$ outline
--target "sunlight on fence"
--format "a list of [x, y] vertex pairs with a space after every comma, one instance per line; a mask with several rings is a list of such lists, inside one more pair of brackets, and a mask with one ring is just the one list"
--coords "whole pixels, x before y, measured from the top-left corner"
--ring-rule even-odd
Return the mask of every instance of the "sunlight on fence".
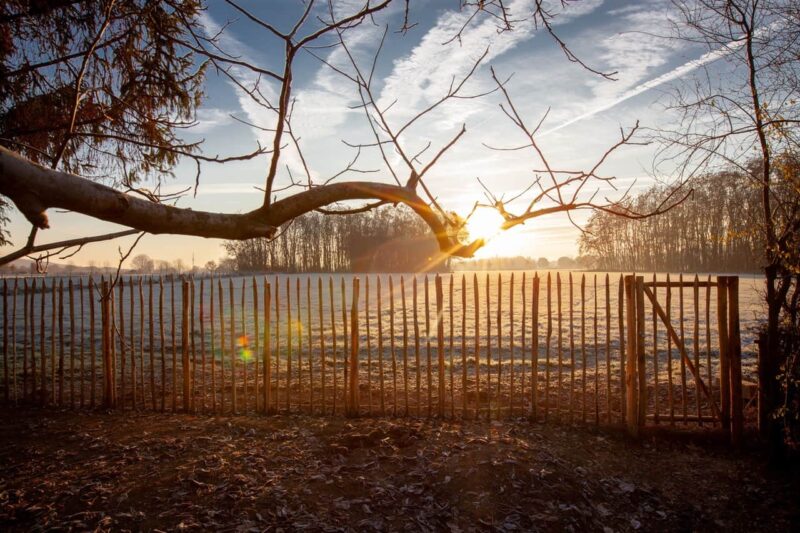
[[167, 410], [217, 414], [296, 412], [323, 414], [484, 418], [511, 417], [611, 425], [680, 424], [730, 425], [730, 414], [742, 413], [737, 277], [652, 278], [556, 272], [443, 275], [278, 275], [251, 277], [123, 277], [112, 287], [107, 279], [3, 279], [3, 396], [8, 403], [28, 402], [63, 407]]

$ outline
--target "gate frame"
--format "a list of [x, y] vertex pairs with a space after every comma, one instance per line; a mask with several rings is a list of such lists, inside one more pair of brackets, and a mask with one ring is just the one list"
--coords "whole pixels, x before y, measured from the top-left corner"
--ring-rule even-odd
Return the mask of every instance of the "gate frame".
[[[717, 286], [717, 316], [720, 350], [720, 407], [714, 400], [713, 395], [703, 380], [680, 339], [652, 291], [653, 287], [667, 286], [662, 282], [645, 282], [643, 276], [625, 275], [624, 282], [627, 315], [626, 320], [628, 345], [626, 351], [625, 369], [627, 430], [631, 436], [637, 437], [646, 423], [647, 387], [645, 371], [644, 314], [644, 296], [649, 299], [653, 309], [667, 329], [667, 333], [675, 344], [686, 367], [690, 370], [697, 384], [709, 402], [714, 416], [721, 422], [722, 428], [733, 446], [741, 446], [744, 422], [742, 396], [741, 347], [738, 287], [740, 282], [738, 276], [717, 276], [716, 282], [701, 282], [699, 286]], [[673, 282], [671, 286], [682, 288], [695, 286], [694, 282]]]

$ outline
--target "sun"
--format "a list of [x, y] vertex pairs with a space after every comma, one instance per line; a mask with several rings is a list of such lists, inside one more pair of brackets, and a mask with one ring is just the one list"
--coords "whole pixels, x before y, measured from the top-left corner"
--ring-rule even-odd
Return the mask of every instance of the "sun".
[[476, 210], [470, 217], [466, 226], [469, 236], [471, 240], [481, 239], [487, 242], [496, 236], [502, 231], [502, 224], [506, 221], [495, 209], [485, 208]]

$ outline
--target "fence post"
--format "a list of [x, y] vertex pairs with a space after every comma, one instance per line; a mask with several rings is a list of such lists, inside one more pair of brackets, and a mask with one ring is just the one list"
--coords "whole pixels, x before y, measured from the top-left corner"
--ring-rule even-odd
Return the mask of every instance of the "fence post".
[[104, 384], [103, 393], [103, 406], [106, 408], [114, 408], [114, 374], [112, 362], [111, 347], [110, 290], [108, 281], [103, 279], [101, 283], [101, 307], [102, 341], [103, 369], [103, 380]]
[[358, 376], [359, 338], [358, 304], [359, 302], [359, 278], [354, 276], [352, 290], [351, 320], [350, 339], [349, 377], [347, 410], [347, 416], [352, 417], [358, 416], [359, 383]]
[[183, 411], [188, 413], [190, 411], [191, 395], [190, 397], [191, 383], [190, 363], [189, 354], [189, 316], [190, 312], [189, 305], [189, 294], [190, 290], [188, 280], [182, 279], [182, 313], [181, 336], [181, 362], [183, 378]]
[[442, 278], [438, 273], [435, 278], [436, 304], [437, 343], [438, 381], [438, 416], [442, 419], [444, 416], [445, 380], [444, 336], [443, 311], [443, 295]]
[[729, 341], [728, 345], [730, 378], [731, 419], [732, 425], [731, 442], [733, 446], [739, 447], [742, 441], [743, 425], [742, 384], [740, 327], [738, 300], [739, 277], [731, 275], [728, 279], [728, 315]]
[[635, 276], [627, 275], [624, 279], [624, 290], [626, 306], [625, 311], [627, 341], [625, 367], [625, 400], [626, 404], [625, 417], [629, 435], [634, 437], [638, 436], [638, 411], [636, 391], [637, 377], [636, 373], [637, 349], [636, 306], [634, 288]]
[[728, 309], [727, 294], [727, 276], [717, 276], [717, 314], [719, 341], [720, 363], [720, 373], [719, 377], [720, 385], [720, 411], [722, 427], [726, 432], [730, 431], [730, 393], [729, 386], [730, 382], [729, 355]]

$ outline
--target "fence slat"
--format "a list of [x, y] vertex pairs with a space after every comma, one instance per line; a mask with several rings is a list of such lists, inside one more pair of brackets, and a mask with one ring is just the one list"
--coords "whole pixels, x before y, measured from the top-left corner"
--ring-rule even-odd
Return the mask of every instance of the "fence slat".
[[[672, 345], [672, 340], [671, 336], [667, 335], [667, 354], [668, 386], [668, 399], [669, 417], [670, 425], [674, 425], [675, 421], [674, 381], [673, 372]], [[671, 324], [672, 298], [672, 286], [670, 276], [671, 275], [667, 274], [666, 285], [666, 300], [665, 304], [667, 321]]]
[[[151, 407], [154, 412], [156, 409], [155, 367], [154, 354], [155, 350], [154, 341], [155, 337], [154, 328], [154, 300], [153, 296], [154, 290], [154, 285], [152, 276], [150, 276], [148, 282], [148, 321], [149, 325], [148, 329], [149, 351], [149, 367], [150, 372], [149, 377], [151, 397]], [[90, 298], [92, 293], [90, 287]]]
[[[45, 305], [45, 298], [47, 298], [47, 283], [42, 279], [42, 294], [40, 302], [39, 325], [39, 355], [41, 363], [40, 365], [42, 372], [42, 388], [39, 402], [43, 405], [47, 403], [47, 369], [45, 368], [47, 353], [45, 350], [45, 339], [44, 335], [45, 321], [44, 315]], [[36, 279], [31, 284], [31, 372], [32, 384], [31, 395], [34, 400], [39, 393], [36, 389], [36, 343], [34, 335], [36, 334], [36, 304], [34, 300], [36, 295]], [[52, 315], [55, 316], [56, 305], [51, 305]], [[51, 328], [54, 332], [53, 337], [55, 340], [55, 324], [51, 324]], [[55, 350], [50, 350], [51, 357], [55, 357]], [[53, 386], [55, 392], [55, 379], [51, 379]], [[52, 364], [49, 366], [54, 369], [56, 365]]]
[[575, 354], [574, 331], [574, 324], [573, 319], [574, 312], [573, 289], [574, 286], [572, 272], [569, 272], [568, 276], [569, 288], [569, 338], [570, 360], [570, 380], [569, 403], [569, 418], [570, 424], [574, 419], [575, 389]]
[[[706, 349], [707, 371], [707, 382], [709, 387], [713, 387], [712, 374], [711, 351], [711, 320], [710, 316], [711, 306], [711, 276], [709, 275], [706, 287], [705, 296], [705, 317], [706, 327], [705, 331], [706, 335], [706, 343], [705, 347]], [[709, 404], [709, 411], [711, 411], [711, 407]]]
[[550, 272], [548, 272], [547, 283], [547, 322], [546, 337], [545, 368], [545, 393], [544, 420], [548, 421], [550, 407], [551, 367], [551, 349], [552, 327], [552, 277]]
[[497, 418], [500, 418], [502, 402], [501, 390], [502, 378], [501, 380], [502, 370], [502, 341], [503, 337], [502, 330], [502, 278], [500, 273], [498, 273], [497, 282], [497, 315], [496, 319], [497, 331], [497, 351], [498, 355], [497, 368], [497, 391], [496, 410]]
[[[27, 398], [28, 376], [28, 331], [29, 309], [29, 289], [28, 280], [24, 278], [23, 283], [23, 337], [22, 341], [23, 361], [22, 395], [23, 398]], [[53, 307], [55, 317], [55, 304]], [[52, 330], [55, 332], [55, 326]], [[55, 282], [53, 286], [55, 290]], [[55, 334], [53, 336], [55, 339]]]
[[4, 400], [7, 405], [10, 401], [9, 370], [8, 351], [9, 328], [8, 305], [8, 286], [7, 279], [3, 278], [3, 357], [4, 379]]
[[455, 416], [455, 404], [454, 381], [454, 351], [453, 347], [454, 341], [454, 322], [453, 299], [453, 276], [451, 272], [449, 283], [449, 295], [448, 299], [449, 313], [449, 364], [450, 398], [450, 416], [452, 420]]
[[181, 284], [182, 307], [181, 318], [181, 358], [182, 380], [182, 395], [183, 411], [187, 413], [190, 412], [190, 395], [191, 385], [190, 362], [189, 328], [190, 326], [190, 312], [189, 307], [190, 287], [188, 281], [183, 280]]
[[605, 295], [606, 317], [606, 352], [605, 356], [606, 362], [606, 411], [607, 415], [606, 420], [610, 425], [612, 418], [612, 403], [611, 382], [612, 378], [611, 369], [611, 313], [610, 290], [610, 276], [606, 273], [605, 280]]
[[[11, 330], [11, 339], [12, 373], [11, 384], [12, 388], [12, 392], [11, 396], [14, 400], [14, 404], [18, 405], [19, 395], [17, 379], [18, 378], [17, 359], [17, 339], [16, 335], [17, 325], [17, 306], [19, 279], [15, 277], [14, 282], [12, 296]], [[4, 335], [4, 339], [9, 338]]]
[[[46, 340], [45, 333], [46, 319], [45, 315], [46, 311], [46, 305], [47, 287], [45, 281], [42, 279], [42, 291], [40, 301], [40, 340], [39, 344], [40, 350], [40, 364], [41, 388], [40, 405], [46, 405], [47, 401], [47, 374], [46, 363], [47, 359], [46, 348]], [[81, 331], [81, 346], [83, 342], [83, 331]], [[81, 388], [84, 381], [81, 376]]]
[[[206, 413], [207, 406], [206, 403], [207, 383], [206, 376], [206, 347], [205, 324], [205, 288], [204, 277], [200, 281], [199, 316], [200, 340], [201, 366], [201, 388], [200, 397], [201, 401], [200, 408], [203, 413]], [[213, 285], [212, 292], [213, 294]]]
[[327, 412], [326, 393], [326, 354], [325, 337], [324, 324], [323, 301], [323, 289], [322, 278], [321, 276], [317, 278], [318, 284], [318, 303], [319, 325], [320, 351], [321, 390], [321, 412], [324, 416]]
[[253, 389], [254, 405], [254, 411], [257, 413], [262, 412], [259, 407], [261, 398], [260, 393], [259, 380], [260, 376], [259, 369], [259, 361], [261, 352], [259, 343], [260, 339], [259, 322], [259, 305], [258, 284], [255, 276], [252, 276], [251, 281], [252, 286], [253, 304], [254, 344], [252, 355], [254, 367], [253, 370], [254, 391]]
[[[277, 274], [274, 279], [274, 293], [275, 329], [275, 343], [274, 356], [275, 362], [274, 366], [275, 370], [273, 403], [274, 407], [273, 412], [277, 413], [279, 411], [280, 403], [279, 391], [280, 379], [280, 292], [280, 284]], [[331, 308], [333, 310], [333, 302]], [[334, 338], [335, 341], [335, 333]]]
[[111, 297], [109, 286], [105, 279], [101, 277], [101, 318], [102, 340], [103, 374], [103, 403], [104, 407], [111, 407], [112, 401], [112, 393], [113, 387], [110, 342], [110, 295]]
[[[681, 402], [682, 416], [684, 424], [687, 423], [688, 409], [687, 384], [684, 359], [681, 358], [680, 363], [681, 385]], [[684, 301], [684, 288], [683, 275], [679, 274], [679, 315], [680, 335], [681, 345], [686, 347], [685, 338]]]
[[[700, 373], [700, 355], [699, 332], [699, 314], [700, 310], [699, 301], [699, 278], [696, 274], [694, 278], [693, 295], [694, 314], [693, 323], [693, 350], [695, 367]], [[701, 395], [699, 381], [695, 380], [695, 390], [696, 412], [700, 425], [702, 426]]]
[[491, 363], [492, 357], [491, 334], [491, 312], [490, 277], [488, 273], [486, 276], [486, 287], [485, 291], [486, 303], [486, 358], [487, 362], [486, 379], [486, 398], [487, 420], [491, 420], [491, 408], [492, 404], [491, 399], [491, 387], [492, 389], [491, 376], [492, 367]]
[[171, 289], [171, 339], [172, 345], [171, 350], [172, 358], [171, 375], [172, 373], [171, 394], [171, 403], [173, 412], [177, 412], [177, 360], [176, 313], [175, 304], [176, 298], [175, 293], [176, 291], [175, 276], [171, 275], [170, 283]]
[[286, 330], [287, 334], [286, 344], [287, 348], [286, 374], [285, 385], [286, 390], [285, 395], [285, 407], [287, 412], [290, 412], [291, 408], [291, 384], [292, 362], [292, 324], [291, 301], [291, 280], [287, 276], [286, 283], [286, 298], [287, 326]]
[[[531, 301], [532, 309], [531, 315], [532, 322], [531, 345], [531, 416], [534, 421], [539, 421], [539, 415], [538, 411], [539, 407], [539, 304], [541, 279], [537, 272], [533, 280], [532, 295]], [[549, 354], [549, 336], [546, 344], [548, 344], [547, 350]], [[548, 308], [549, 306], [549, 297], [548, 299]]]
[[[116, 330], [115, 337], [119, 339], [120, 375], [121, 385], [119, 403], [123, 411], [125, 410], [125, 403], [127, 386], [127, 380], [125, 375], [128, 365], [127, 357], [129, 346], [125, 339], [125, 280], [120, 275], [119, 282], [119, 318], [118, 322], [119, 326]], [[63, 376], [60, 369], [64, 367], [59, 361], [59, 372]], [[59, 314], [59, 322], [62, 321]], [[127, 282], [130, 284], [130, 277]]]
[[349, 340], [348, 327], [347, 304], [345, 281], [342, 276], [340, 285], [341, 289], [341, 305], [343, 333], [343, 341], [344, 347], [342, 360], [344, 369], [343, 390], [343, 402], [345, 406], [345, 411], [347, 414], [347, 394], [349, 383]]
[[336, 319], [335, 314], [335, 301], [333, 283], [333, 278], [329, 277], [329, 284], [330, 308], [330, 313], [332, 332], [332, 348], [333, 370], [333, 386], [332, 409], [333, 414], [336, 414], [337, 396], [338, 392], [337, 351]]
[[432, 365], [431, 340], [429, 294], [429, 281], [427, 273], [424, 277], [425, 325], [426, 347], [426, 366], [427, 410], [427, 415], [429, 419], [432, 414], [432, 391], [433, 387], [432, 380]]
[[225, 318], [224, 291], [221, 279], [218, 279], [217, 290], [218, 288], [218, 300], [220, 337], [220, 387], [220, 413], [225, 413], [225, 356], [226, 349], [225, 326]]
[[598, 333], [598, 293], [597, 276], [595, 273], [593, 282], [594, 292], [593, 339], [594, 337], [594, 393], [595, 397], [594, 401], [595, 413], [595, 426], [599, 426], [600, 418], [600, 410], [599, 405], [600, 393], [599, 386], [600, 364], [599, 356]]
[[[264, 290], [263, 294], [264, 302], [264, 332], [263, 345], [264, 355], [262, 372], [263, 374], [263, 391], [264, 397], [263, 402], [265, 414], [272, 414], [272, 399], [273, 401], [272, 386], [271, 342], [270, 335], [271, 319], [270, 315], [271, 309], [271, 287], [265, 276], [263, 281], [264, 285]], [[320, 293], [321, 291], [321, 277], [320, 279]]]
[[139, 276], [138, 281], [139, 305], [139, 344], [140, 348], [139, 353], [139, 372], [140, 394], [141, 402], [143, 409], [146, 405], [145, 383], [144, 370], [145, 365], [144, 360], [144, 355], [145, 351], [144, 346], [144, 327], [145, 305], [143, 283], [144, 282], [143, 277]]
[[[395, 330], [395, 295], [393, 282], [393, 278], [390, 274], [389, 279], [390, 309], [390, 346], [392, 365], [393, 393], [393, 416], [397, 416], [398, 397], [397, 394], [397, 370]], [[403, 289], [403, 304], [404, 344], [404, 354], [406, 353], [407, 345], [407, 339], [405, 323], [405, 293]]]
[[307, 319], [308, 347], [309, 381], [309, 412], [313, 414], [314, 410], [314, 380], [312, 350], [313, 345], [312, 324], [311, 283], [310, 275], [306, 281], [306, 299], [307, 303], [306, 310]]
[[[660, 422], [660, 400], [659, 377], [659, 355], [658, 351], [659, 347], [658, 338], [658, 319], [657, 315], [654, 311], [652, 314], [653, 342], [653, 362], [654, 384], [654, 422], [657, 426]], [[652, 291], [655, 299], [657, 302], [658, 291], [655, 285], [656, 281], [656, 274], [652, 273], [653, 284]]]
[[131, 352], [131, 386], [132, 400], [131, 404], [134, 410], [136, 409], [136, 390], [138, 383], [136, 376], [136, 335], [135, 324], [136, 316], [135, 301], [136, 299], [134, 290], [135, 284], [132, 278], [128, 278], [128, 282], [130, 295], [130, 299], [128, 323], [130, 327], [130, 332], [128, 336]]
[[298, 388], [297, 407], [299, 412], [302, 412], [304, 399], [303, 390], [303, 372], [302, 319], [302, 311], [301, 284], [299, 276], [295, 278], [295, 289], [297, 314], [296, 323], [297, 353], [297, 382]]
[[520, 293], [522, 306], [521, 331], [521, 390], [520, 399], [522, 403], [522, 412], [525, 413], [526, 389], [526, 368], [527, 346], [526, 342], [527, 330], [527, 304], [526, 281], [526, 274], [523, 270], [522, 276], [521, 289]]
[[415, 275], [413, 278], [412, 287], [413, 296], [412, 300], [413, 310], [413, 321], [415, 344], [415, 358], [416, 380], [416, 416], [420, 417], [421, 409], [421, 382], [420, 359], [420, 344], [419, 335], [418, 312], [418, 300], [417, 279]]
[[510, 278], [509, 295], [509, 318], [510, 330], [509, 345], [510, 355], [509, 359], [510, 363], [509, 400], [509, 415], [512, 419], [514, 415], [514, 393], [515, 367], [514, 352], [515, 346], [514, 323], [514, 274], [513, 271]]
[[248, 372], [249, 360], [248, 356], [249, 344], [249, 339], [247, 335], [246, 322], [246, 283], [247, 279], [243, 277], [242, 282], [240, 304], [240, 318], [241, 330], [237, 341], [238, 353], [234, 355], [233, 360], [236, 361], [241, 357], [242, 367], [242, 401], [243, 403], [242, 408], [245, 415], [248, 411]]
[[381, 275], [377, 275], [376, 292], [377, 317], [378, 325], [378, 354], [379, 376], [380, 398], [379, 402], [380, 408], [380, 417], [386, 416], [385, 415], [384, 360], [383, 361], [384, 343], [383, 337], [382, 314]]
[[354, 277], [352, 283], [352, 295], [350, 319], [351, 319], [350, 336], [349, 377], [350, 381], [348, 386], [349, 398], [347, 405], [348, 416], [358, 416], [359, 412], [359, 381], [358, 370], [359, 348], [359, 297], [360, 281], [358, 277]]
[[436, 288], [437, 338], [438, 386], [438, 414], [439, 418], [444, 418], [445, 406], [444, 402], [445, 398], [445, 377], [444, 336], [443, 311], [443, 293], [442, 280], [441, 276], [437, 274], [435, 280]]
[[562, 398], [563, 376], [563, 338], [562, 315], [562, 286], [560, 274], [558, 271], [556, 275], [557, 309], [557, 358], [558, 362], [557, 375], [557, 384], [556, 409], [557, 419], [561, 420], [562, 414], [562, 409], [561, 402]]
[[[59, 344], [59, 390], [58, 403], [59, 407], [63, 407], [64, 403], [65, 356], [64, 321], [64, 290], [63, 279], [59, 279], [59, 286], [58, 328]], [[36, 280], [34, 279], [32, 284], [31, 305], [31, 347], [33, 348], [33, 324], [34, 318], [33, 314]], [[122, 314], [122, 292], [120, 292], [120, 320], [123, 321], [120, 330], [121, 339], [124, 339], [124, 320]], [[121, 344], [122, 369], [124, 370], [125, 349]], [[123, 396], [123, 410], [124, 408], [124, 374], [123, 376], [122, 388]], [[32, 348], [31, 355], [33, 364], [35, 365], [34, 355]], [[122, 280], [120, 277], [120, 291], [122, 291]], [[34, 391], [35, 389], [35, 366], [34, 367]]]
[[[68, 281], [68, 299], [70, 319], [70, 331], [69, 335], [70, 339], [70, 408], [74, 410], [75, 406], [75, 352], [76, 338], [74, 294], [74, 283], [71, 276]], [[40, 350], [44, 353], [43, 341], [40, 345]], [[42, 294], [41, 301], [44, 302], [44, 291]], [[44, 372], [41, 379], [44, 383]], [[42, 316], [45, 310], [42, 309]], [[40, 336], [43, 340], [43, 335]]]
[[626, 362], [626, 348], [625, 343], [626, 341], [625, 328], [626, 321], [624, 316], [625, 300], [623, 275], [620, 274], [618, 282], [618, 317], [619, 339], [620, 371], [619, 370], [620, 384], [620, 421], [624, 424], [626, 420], [626, 399], [627, 395], [625, 374]]
[[587, 378], [586, 367], [587, 363], [586, 350], [586, 327], [585, 320], [586, 316], [585, 309], [585, 274], [582, 274], [580, 287], [581, 293], [581, 376], [582, 396], [581, 405], [582, 411], [581, 413], [582, 423], [586, 424], [587, 410], [587, 401], [586, 397], [587, 391]]
[[461, 280], [461, 348], [462, 380], [462, 405], [461, 416], [463, 420], [467, 418], [468, 381], [467, 374], [466, 333], [466, 277], [462, 273]]
[[403, 380], [404, 402], [404, 416], [409, 417], [408, 372], [408, 338], [406, 293], [405, 289], [404, 276], [400, 276], [401, 288], [401, 297], [403, 320]]
[[234, 415], [238, 413], [237, 376], [237, 366], [236, 364], [237, 356], [236, 310], [236, 303], [233, 279], [229, 279], [229, 305], [230, 309], [229, 318], [229, 331], [230, 335], [229, 350], [230, 369], [231, 379], [231, 411]]
[[370, 312], [370, 300], [369, 296], [370, 292], [370, 276], [365, 274], [365, 289], [364, 293], [365, 301], [365, 310], [364, 308], [366, 331], [367, 357], [367, 414], [372, 416], [373, 412], [372, 385], [372, 354], [371, 335]]
[[475, 419], [479, 419], [481, 405], [480, 366], [480, 312], [479, 291], [478, 278], [476, 273], [473, 276], [474, 323], [474, 345], [475, 377], [475, 387], [476, 391], [475, 398]]
[[217, 388], [216, 377], [217, 373], [216, 368], [217, 355], [215, 341], [215, 313], [214, 298], [215, 290], [213, 273], [209, 280], [209, 290], [210, 294], [209, 301], [209, 330], [210, 328], [209, 342], [210, 356], [211, 360], [210, 364], [211, 380], [211, 409], [213, 414], [217, 415]]

